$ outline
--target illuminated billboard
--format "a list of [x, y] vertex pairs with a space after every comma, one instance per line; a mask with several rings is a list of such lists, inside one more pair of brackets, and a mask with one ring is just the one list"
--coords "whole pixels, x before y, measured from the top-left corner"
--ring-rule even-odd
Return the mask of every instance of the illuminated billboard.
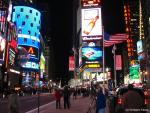
[[83, 7], [84, 7], [91, 6], [89, 7], [94, 6], [99, 6], [101, 4], [101, 0], [81, 0], [81, 3]]
[[30, 61], [29, 61], [22, 65], [23, 68], [30, 69], [39, 70], [39, 63], [34, 62]]
[[19, 47], [22, 47], [26, 49], [28, 54], [30, 55], [30, 58], [37, 58], [38, 60], [39, 56], [39, 52], [38, 48], [30, 46], [23, 45], [19, 45]]
[[140, 79], [139, 66], [138, 65], [136, 66], [131, 66], [129, 70], [129, 78], [132, 79]]
[[138, 41], [137, 42], [137, 53], [139, 54], [143, 52], [143, 47], [142, 40]]
[[89, 46], [85, 46], [83, 47], [82, 48], [82, 60], [85, 61], [98, 61], [102, 60], [103, 52], [102, 53], [102, 48], [101, 48], [98, 46], [91, 47]]
[[75, 60], [74, 62], [74, 56], [69, 56], [69, 71], [74, 71], [74, 67], [75, 63], [74, 65]]
[[82, 9], [82, 34], [83, 40], [102, 39], [99, 37], [102, 37], [102, 23], [101, 12], [101, 8], [89, 8], [85, 9]]
[[14, 6], [12, 10], [12, 22], [16, 25], [18, 34], [17, 36], [18, 38], [17, 42], [18, 46], [22, 47], [26, 49], [29, 55], [29, 58], [27, 62], [25, 62], [22, 64], [20, 65], [25, 69], [29, 69], [33, 70], [37, 69], [38, 71], [39, 67], [39, 55], [40, 37], [41, 19], [41, 13], [37, 10], [33, 8], [26, 6]]
[[45, 57], [44, 57], [42, 52], [40, 59], [40, 68], [44, 73], [45, 71]]
[[17, 6], [13, 7], [13, 9], [12, 22], [16, 25], [18, 33], [18, 45], [25, 45], [32, 46], [38, 48], [39, 48], [40, 42], [40, 34], [41, 18], [41, 13], [37, 10], [30, 7], [24, 6]]
[[5, 10], [1, 10], [0, 8], [0, 32], [4, 33], [5, 32], [6, 24], [6, 18], [7, 12]]
[[5, 52], [6, 44], [6, 40], [4, 38], [3, 39], [1, 35], [0, 37], [0, 63], [3, 63], [4, 59]]

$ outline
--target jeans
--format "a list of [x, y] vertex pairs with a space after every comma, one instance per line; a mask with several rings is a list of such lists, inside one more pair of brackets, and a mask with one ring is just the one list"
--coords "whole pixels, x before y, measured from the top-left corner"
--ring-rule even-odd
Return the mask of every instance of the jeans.
[[103, 109], [100, 109], [99, 108], [98, 113], [105, 113], [105, 108], [101, 108]]

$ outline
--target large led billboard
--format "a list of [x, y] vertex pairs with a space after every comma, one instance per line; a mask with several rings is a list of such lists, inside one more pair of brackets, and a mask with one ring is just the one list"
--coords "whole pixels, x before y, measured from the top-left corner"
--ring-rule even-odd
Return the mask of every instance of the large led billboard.
[[37, 48], [39, 48], [40, 42], [40, 34], [41, 18], [41, 13], [37, 10], [30, 7], [24, 6], [15, 6], [14, 8], [13, 6], [13, 11], [12, 22], [16, 25], [18, 32], [18, 45], [24, 45], [33, 46]]
[[39, 52], [40, 40], [40, 36], [41, 18], [41, 13], [37, 10], [33, 8], [26, 6], [14, 6], [12, 12], [13, 10], [12, 17], [12, 22], [16, 25], [18, 34], [18, 38], [17, 42], [18, 46], [25, 48], [30, 56], [29, 61], [22, 65], [23, 68], [29, 69], [27, 68], [34, 69], [39, 69]]
[[83, 40], [88, 40], [88, 37], [90, 41], [93, 37], [93, 41], [95, 39], [100, 39], [101, 36], [102, 38], [102, 23], [101, 12], [101, 8], [85, 8], [87, 9], [82, 9], [82, 34]]
[[83, 47], [82, 48], [82, 60], [85, 61], [101, 61], [102, 59], [103, 54], [102, 50], [103, 49], [98, 46], [91, 47], [89, 46], [85, 46]]

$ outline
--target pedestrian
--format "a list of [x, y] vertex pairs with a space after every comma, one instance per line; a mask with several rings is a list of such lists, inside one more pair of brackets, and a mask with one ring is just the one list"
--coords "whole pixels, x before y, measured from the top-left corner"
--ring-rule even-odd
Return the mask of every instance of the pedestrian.
[[20, 109], [19, 104], [20, 106], [19, 102], [20, 104], [19, 99], [19, 98], [15, 90], [13, 89], [11, 89], [11, 94], [9, 96], [8, 101], [8, 105], [9, 113], [20, 113], [19, 107]]
[[56, 109], [59, 109], [57, 108], [61, 109], [61, 92], [59, 88], [56, 88], [55, 91], [55, 95], [56, 105]]
[[106, 102], [106, 98], [103, 92], [103, 90], [101, 86], [97, 85], [97, 89], [96, 98], [96, 113], [105, 113]]
[[64, 109], [68, 108], [69, 110], [70, 106], [70, 93], [69, 88], [66, 84], [66, 86], [64, 86], [63, 94], [64, 104]]
[[123, 95], [123, 99], [124, 99], [123, 103], [124, 113], [141, 113], [142, 111], [141, 110], [144, 103], [144, 99], [143, 99], [141, 94], [140, 96], [140, 92], [138, 92], [135, 90], [133, 85], [131, 84], [129, 84], [128, 87], [128, 91], [124, 94]]

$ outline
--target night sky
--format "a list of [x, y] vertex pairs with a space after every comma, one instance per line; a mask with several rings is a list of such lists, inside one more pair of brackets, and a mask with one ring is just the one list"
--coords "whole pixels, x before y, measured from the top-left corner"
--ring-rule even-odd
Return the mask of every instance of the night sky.
[[[40, 3], [41, 9], [48, 10], [48, 12], [44, 12], [41, 14], [45, 15], [42, 17], [43, 22], [42, 26], [42, 30], [44, 33], [44, 35], [46, 35], [49, 37], [51, 37], [51, 43], [48, 43], [48, 45], [52, 45], [54, 49], [54, 51], [55, 73], [65, 77], [66, 76], [68, 76], [68, 57], [72, 50], [72, 40], [73, 16], [72, 0], [59, 0], [61, 1], [53, 0], [45, 0], [46, 2], [46, 4], [42, 5], [42, 3]], [[102, 7], [102, 19], [105, 32], [110, 33], [108, 34], [123, 33], [124, 31], [123, 17], [121, 1], [115, 0], [103, 0]], [[110, 60], [112, 61], [112, 57], [111, 48], [107, 48], [106, 51], [106, 55], [111, 56], [108, 58], [107, 56], [106, 63]], [[48, 6], [47, 9], [44, 5]]]

